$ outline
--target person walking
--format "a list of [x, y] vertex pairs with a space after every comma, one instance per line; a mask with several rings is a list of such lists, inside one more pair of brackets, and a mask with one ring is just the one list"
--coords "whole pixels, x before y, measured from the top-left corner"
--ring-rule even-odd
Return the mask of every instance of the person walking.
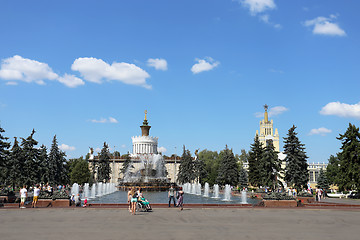
[[20, 208], [27, 208], [25, 207], [25, 203], [27, 196], [27, 190], [25, 185], [23, 185], [23, 187], [20, 191], [21, 202], [20, 203]]
[[131, 189], [130, 187], [127, 194], [127, 198], [129, 206], [129, 212], [132, 212], [131, 207], [131, 200], [132, 196], [131, 193]]
[[172, 184], [170, 188], [169, 189], [168, 194], [169, 204], [168, 202], [168, 206], [169, 208], [171, 204], [171, 200], [173, 200], [174, 207], [176, 207], [175, 198], [175, 193], [176, 191], [173, 185]]
[[183, 197], [184, 193], [182, 189], [182, 187], [180, 187], [180, 188], [177, 194], [178, 194], [179, 198], [178, 196], [177, 207], [181, 207], [180, 210], [181, 212], [183, 209]]
[[37, 184], [34, 189], [33, 195], [32, 208], [36, 208], [37, 206], [35, 205], [37, 205], [40, 192], [39, 184]]
[[136, 206], [138, 198], [138, 194], [134, 186], [131, 190], [131, 209], [132, 215], [135, 215], [136, 210]]

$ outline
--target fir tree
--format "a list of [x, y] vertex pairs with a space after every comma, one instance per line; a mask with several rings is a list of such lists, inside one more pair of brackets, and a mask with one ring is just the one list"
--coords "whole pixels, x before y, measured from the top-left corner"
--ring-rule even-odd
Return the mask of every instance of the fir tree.
[[0, 125], [0, 184], [5, 182], [7, 173], [7, 168], [8, 164], [7, 163], [9, 155], [9, 153], [10, 143], [7, 142], [8, 138], [3, 136], [3, 134], [5, 131]]
[[179, 168], [178, 177], [178, 182], [181, 184], [187, 183], [192, 181], [195, 179], [194, 168], [193, 160], [191, 156], [190, 151], [185, 149], [185, 145], [183, 148], [183, 152]]
[[21, 137], [22, 141], [21, 145], [22, 149], [22, 155], [21, 157], [23, 158], [24, 166], [22, 170], [22, 174], [25, 178], [23, 184], [30, 186], [40, 182], [41, 176], [39, 172], [39, 157], [40, 153], [38, 149], [34, 147], [39, 143], [33, 138], [34, 133], [35, 135], [35, 130], [33, 129], [31, 135], [25, 139]]
[[349, 126], [345, 133], [336, 138], [342, 142], [341, 151], [338, 155], [340, 160], [339, 175], [339, 190], [360, 190], [360, 137], [359, 128], [357, 128], [349, 122]]
[[127, 171], [127, 170], [131, 171], [134, 167], [132, 164], [132, 162], [131, 157], [129, 153], [126, 154], [121, 157], [125, 157], [125, 159], [121, 169], [121, 173], [125, 176], [125, 174]]
[[258, 135], [256, 135], [254, 139], [254, 143], [251, 146], [251, 148], [248, 154], [249, 154], [248, 161], [249, 165], [248, 170], [248, 177], [249, 183], [253, 186], [260, 186], [262, 181], [262, 177], [264, 174], [262, 168], [261, 170], [263, 155], [263, 148], [262, 144], [259, 140]]
[[108, 146], [105, 141], [104, 144], [99, 156], [99, 160], [97, 170], [97, 181], [100, 182], [108, 182], [110, 179], [111, 170], [110, 165], [110, 153], [108, 147]]
[[24, 184], [25, 178], [22, 171], [24, 168], [24, 161], [23, 163], [24, 158], [22, 156], [22, 150], [20, 146], [16, 137], [14, 137], [14, 142], [9, 155], [7, 166], [7, 170], [6, 175], [7, 183], [11, 185], [14, 188], [23, 184]]
[[67, 174], [65, 166], [66, 162], [65, 153], [63, 152], [59, 149], [57, 140], [56, 135], [55, 135], [53, 139], [51, 148], [48, 157], [48, 177], [49, 183], [53, 185], [64, 184], [67, 182]]
[[196, 150], [195, 153], [196, 159], [195, 157], [194, 166], [194, 171], [195, 179], [197, 179], [199, 183], [204, 184], [204, 179], [206, 179], [207, 175], [206, 168], [205, 170], [205, 165], [204, 161], [200, 158], [199, 157], [197, 153], [198, 150]]
[[339, 169], [340, 161], [338, 156], [335, 156], [331, 155], [328, 161], [328, 164], [326, 170], [326, 176], [329, 182], [329, 184], [337, 185], [339, 182]]
[[48, 181], [48, 172], [47, 174], [48, 168], [48, 160], [47, 149], [45, 145], [43, 145], [40, 147], [39, 158], [39, 172], [41, 177], [40, 178], [40, 182], [45, 183], [49, 182]]
[[239, 173], [239, 184], [238, 184], [240, 188], [244, 188], [245, 186], [245, 189], [248, 185], [248, 176], [246, 170], [242, 167], [241, 166]]
[[330, 188], [328, 179], [327, 178], [326, 173], [322, 170], [324, 169], [320, 169], [320, 171], [317, 182], [317, 187], [321, 188], [325, 191], [329, 189]]
[[302, 189], [306, 187], [308, 180], [308, 169], [307, 156], [305, 150], [305, 145], [300, 142], [295, 131], [296, 127], [294, 126], [288, 130], [288, 134], [286, 138], [284, 138], [284, 154], [286, 154], [285, 161], [286, 161], [285, 176], [285, 180], [289, 185], [293, 185], [297, 190], [298, 192]]
[[225, 149], [219, 153], [220, 161], [220, 163], [217, 180], [217, 183], [224, 185], [228, 184], [232, 186], [236, 186], [238, 184], [239, 180], [239, 171], [237, 161], [232, 151], [233, 150], [228, 149], [228, 146], [226, 145]]
[[281, 163], [279, 159], [278, 158], [278, 152], [275, 151], [275, 149], [271, 140], [268, 140], [265, 148], [263, 154], [261, 164], [261, 168], [263, 172], [262, 176], [261, 183], [263, 186], [267, 186], [274, 190], [277, 188], [277, 183], [280, 176], [281, 167]]

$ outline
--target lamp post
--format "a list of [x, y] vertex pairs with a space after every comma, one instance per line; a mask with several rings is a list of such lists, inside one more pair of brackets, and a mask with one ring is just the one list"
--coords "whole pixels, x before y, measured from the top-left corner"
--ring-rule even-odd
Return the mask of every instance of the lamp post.
[[176, 156], [177, 158], [176, 151], [176, 146], [175, 149], [175, 155], [174, 168], [174, 182], [176, 185]]

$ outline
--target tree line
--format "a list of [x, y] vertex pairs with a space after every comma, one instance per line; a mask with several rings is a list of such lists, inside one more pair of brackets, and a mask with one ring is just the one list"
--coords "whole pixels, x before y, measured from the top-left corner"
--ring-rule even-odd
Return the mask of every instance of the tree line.
[[[88, 182], [92, 183], [96, 181], [109, 181], [111, 172], [109, 163], [110, 155], [108, 145], [104, 142], [104, 146], [99, 155], [98, 160], [90, 172], [88, 160], [82, 157], [73, 159], [66, 160], [66, 156], [65, 152], [59, 149], [56, 134], [53, 138], [51, 147], [49, 151], [45, 145], [38, 146], [38, 142], [34, 137], [36, 131], [33, 129], [30, 135], [26, 138], [20, 138], [14, 137], [14, 142], [11, 144], [8, 137], [4, 136], [5, 131], [0, 125], [0, 186], [20, 187], [23, 185], [31, 186], [40, 183], [54, 185], [65, 185], [75, 183], [82, 184]], [[97, 179], [93, 178], [97, 172]]]
[[[278, 158], [278, 153], [275, 149], [272, 141], [268, 140], [265, 146], [261, 143], [257, 135], [256, 135], [248, 153], [243, 149], [240, 155], [234, 155], [233, 151], [227, 147], [219, 153], [215, 151], [204, 150], [200, 152], [195, 160], [191, 157], [190, 151], [184, 148], [179, 170], [178, 179], [179, 183], [184, 183], [193, 181], [197, 181], [201, 183], [218, 184], [222, 185], [229, 184], [233, 186], [245, 187], [249, 185], [256, 187], [267, 187], [274, 190], [282, 186], [282, 182], [280, 182], [280, 178], [284, 178], [287, 184], [300, 190], [306, 187], [308, 181], [307, 158], [304, 145], [299, 140], [295, 131], [296, 127], [294, 125], [288, 132], [287, 137], [284, 138], [284, 150], [286, 166], [285, 169], [281, 168], [282, 161]], [[248, 171], [244, 170], [243, 163], [248, 163]]]

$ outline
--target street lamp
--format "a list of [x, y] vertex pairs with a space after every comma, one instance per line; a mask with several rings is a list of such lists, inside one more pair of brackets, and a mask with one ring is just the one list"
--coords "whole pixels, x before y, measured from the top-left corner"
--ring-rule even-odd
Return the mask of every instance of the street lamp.
[[176, 152], [176, 146], [175, 149], [175, 155], [174, 168], [174, 182], [176, 185], [176, 155], [177, 157]]

